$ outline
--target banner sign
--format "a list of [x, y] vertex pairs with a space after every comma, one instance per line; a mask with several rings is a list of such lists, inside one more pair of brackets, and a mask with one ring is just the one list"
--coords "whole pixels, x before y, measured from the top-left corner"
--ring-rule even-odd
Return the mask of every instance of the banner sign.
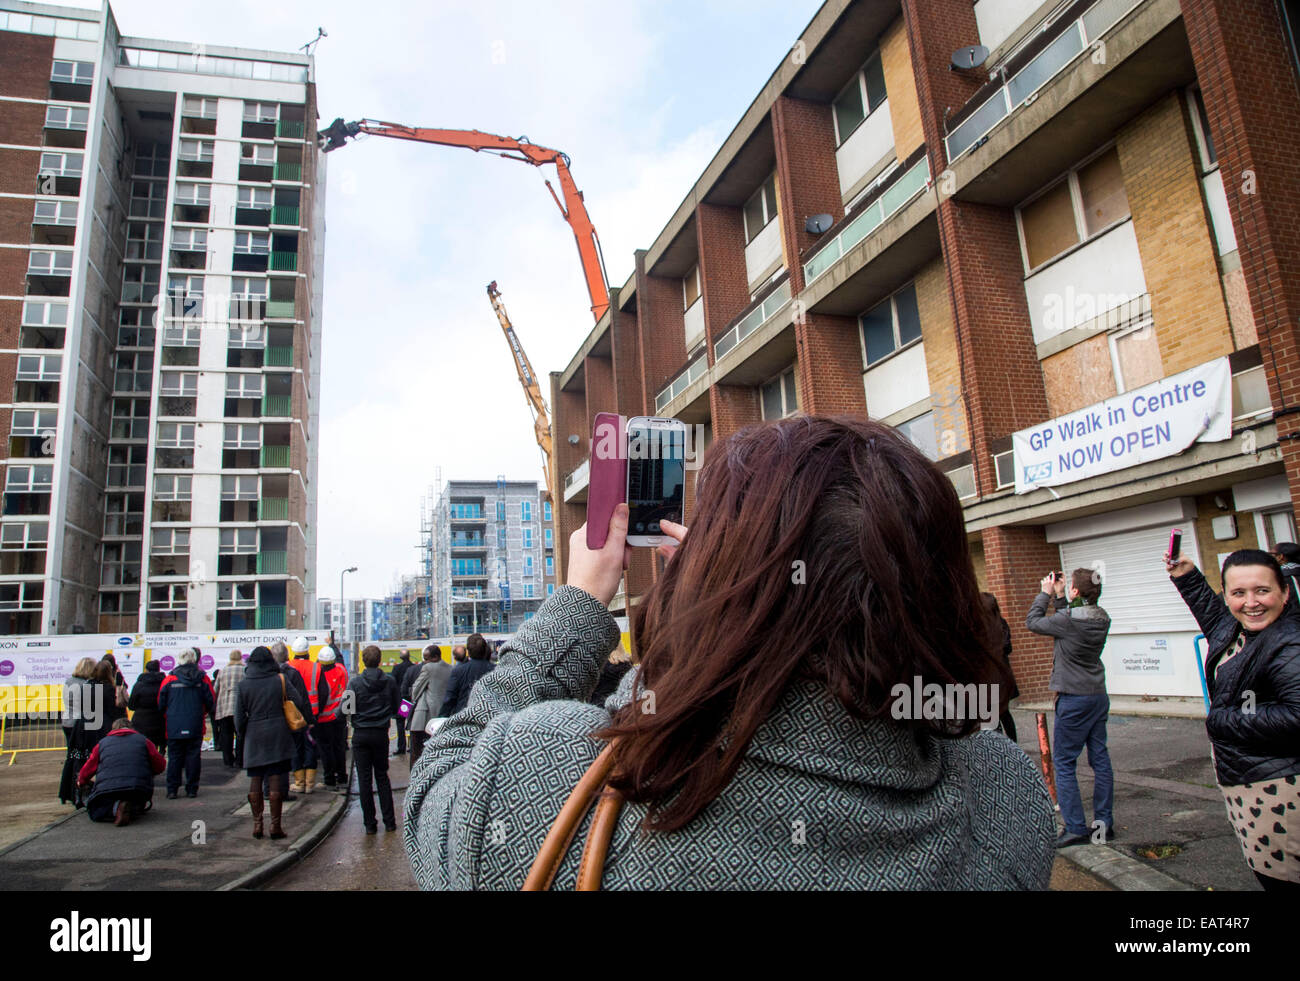
[[312, 656], [328, 641], [328, 633], [320, 631], [229, 631], [211, 634], [157, 633], [110, 635], [74, 634], [0, 638], [0, 686], [62, 685], [83, 657], [90, 657], [97, 661], [112, 652], [128, 686], [133, 686], [147, 660], [158, 660], [163, 671], [171, 671], [178, 664], [178, 655], [187, 648], [198, 648], [200, 652], [199, 668], [208, 674], [228, 663], [231, 650], [240, 649], [245, 661], [255, 646], [269, 646], [277, 640], [289, 644], [298, 636], [306, 637]]
[[1060, 485], [1179, 454], [1196, 442], [1222, 441], [1232, 438], [1232, 399], [1231, 376], [1228, 358], [1221, 358], [1014, 434], [1015, 494], [1023, 494], [1038, 488]]

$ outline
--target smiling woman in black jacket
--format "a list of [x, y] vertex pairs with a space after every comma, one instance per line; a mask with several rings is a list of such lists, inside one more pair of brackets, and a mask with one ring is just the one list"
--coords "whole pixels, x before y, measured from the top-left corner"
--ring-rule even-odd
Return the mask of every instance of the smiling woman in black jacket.
[[1224, 595], [1218, 597], [1190, 559], [1166, 560], [1167, 570], [1207, 639], [1208, 653], [1204, 670], [1212, 699], [1205, 724], [1212, 744], [1217, 779], [1248, 864], [1265, 889], [1300, 890], [1300, 615], [1287, 603], [1289, 596], [1278, 562], [1266, 552], [1246, 548], [1230, 554], [1223, 565]]

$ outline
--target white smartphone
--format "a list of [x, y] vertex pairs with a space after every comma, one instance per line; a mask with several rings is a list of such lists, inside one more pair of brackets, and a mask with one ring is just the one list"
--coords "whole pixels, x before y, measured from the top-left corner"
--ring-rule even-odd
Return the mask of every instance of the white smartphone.
[[627, 494], [625, 499], [629, 507], [629, 524], [627, 544], [634, 547], [654, 547], [673, 540], [660, 532], [660, 521], [682, 522], [684, 506], [685, 449], [686, 425], [678, 419], [638, 416], [627, 420]]

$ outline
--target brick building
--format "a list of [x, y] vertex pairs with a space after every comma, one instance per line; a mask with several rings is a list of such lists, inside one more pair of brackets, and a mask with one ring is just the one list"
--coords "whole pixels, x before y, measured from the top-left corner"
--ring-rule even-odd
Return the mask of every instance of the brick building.
[[[949, 475], [964, 506], [975, 570], [1012, 625], [1015, 668], [1024, 694], [1046, 692], [1052, 645], [1024, 630], [1023, 615], [1047, 570], [1098, 569], [1114, 624], [1105, 656], [1112, 695], [1201, 700], [1192, 648], [1197, 629], [1165, 576], [1161, 559], [1170, 527], [1184, 529], [1184, 547], [1216, 585], [1218, 557], [1234, 549], [1295, 539], [1295, 503], [1300, 492], [1300, 220], [1300, 91], [1294, 35], [1297, 5], [1279, 0], [828, 0], [813, 18], [655, 240], [636, 255], [635, 274], [611, 292], [611, 309], [552, 383], [554, 437], [563, 489], [556, 517], [562, 568], [570, 532], [583, 522], [591, 418], [598, 410], [677, 417], [698, 428], [706, 446], [746, 425], [798, 412], [867, 414], [903, 431]], [[646, 550], [625, 577], [630, 606], [657, 574]], [[989, 52], [975, 67], [957, 52], [974, 44]]]
[[314, 138], [317, 118], [310, 56], [123, 37], [108, 4], [88, 10], [0, 0], [0, 427], [6, 433], [0, 555], [0, 633], [183, 631], [301, 627], [315, 604], [316, 478], [324, 196], [314, 192], [325, 176]]

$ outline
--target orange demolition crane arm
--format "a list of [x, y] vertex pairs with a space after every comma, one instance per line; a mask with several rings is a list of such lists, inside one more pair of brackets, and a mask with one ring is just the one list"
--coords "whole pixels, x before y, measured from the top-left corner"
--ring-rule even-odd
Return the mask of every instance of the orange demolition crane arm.
[[556, 500], [552, 468], [553, 454], [549, 420], [547, 411], [534, 370], [516, 335], [501, 299], [497, 285], [495, 280], [487, 286], [487, 292], [515, 359], [516, 370], [533, 415], [536, 441], [543, 454], [546, 489], [551, 502]]
[[347, 123], [340, 117], [317, 135], [322, 151], [329, 152], [345, 145], [348, 138], [366, 134], [440, 145], [464, 147], [478, 152], [485, 151], [540, 167], [554, 163], [563, 197], [563, 202], [548, 180], [546, 184], [562, 214], [573, 230], [583, 269], [594, 318], [598, 322], [610, 305], [597, 233], [584, 204], [583, 195], [573, 181], [568, 154], [531, 143], [525, 137], [513, 138], [475, 131], [420, 128], [367, 119]]

